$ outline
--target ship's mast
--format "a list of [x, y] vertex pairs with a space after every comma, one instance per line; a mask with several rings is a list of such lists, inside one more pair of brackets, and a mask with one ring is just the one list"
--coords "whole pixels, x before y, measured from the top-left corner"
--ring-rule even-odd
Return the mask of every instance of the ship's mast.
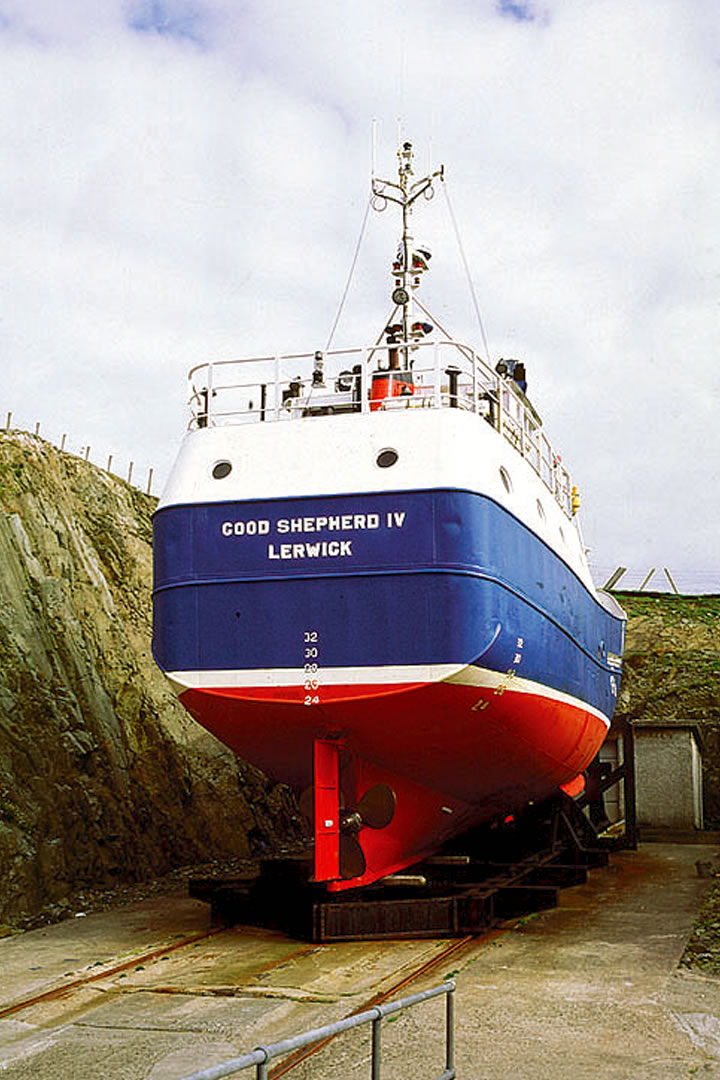
[[414, 155], [411, 142], [404, 142], [398, 152], [398, 182], [379, 179], [372, 175], [371, 182], [373, 208], [379, 211], [385, 210], [388, 200], [400, 206], [402, 214], [402, 234], [397, 257], [393, 264], [394, 289], [392, 295], [394, 304], [402, 309], [402, 339], [404, 343], [405, 368], [408, 368], [410, 325], [411, 321], [410, 308], [412, 292], [418, 286], [422, 272], [428, 266], [424, 256], [430, 257], [428, 253], [415, 253], [413, 249], [413, 238], [410, 232], [410, 217], [413, 205], [422, 194], [428, 199], [434, 196], [433, 183], [435, 179], [444, 179], [444, 166], [418, 180], [413, 182], [413, 163]]

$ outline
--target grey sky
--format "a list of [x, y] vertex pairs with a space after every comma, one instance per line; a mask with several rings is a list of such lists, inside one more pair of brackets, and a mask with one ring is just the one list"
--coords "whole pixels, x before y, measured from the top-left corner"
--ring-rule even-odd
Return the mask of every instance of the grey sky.
[[[371, 117], [378, 117], [378, 171], [393, 175], [398, 130], [414, 141], [422, 166], [443, 162], [489, 340], [492, 357], [518, 355], [527, 363], [531, 395], [582, 492], [582, 528], [599, 578], [621, 563], [641, 578], [650, 566], [668, 566], [683, 588], [720, 588], [718, 528], [720, 247], [720, 22], [712, 0], [414, 0], [245, 0], [0, 0], [0, 207], [0, 334], [5, 412], [57, 442], [65, 431], [74, 450], [91, 444], [94, 462], [135, 460], [138, 475], [152, 465], [161, 484], [184, 429], [185, 372], [194, 363], [281, 348], [302, 351], [324, 346], [342, 293], [368, 195]], [[481, 342], [443, 199], [437, 199], [416, 221], [416, 231], [435, 253], [422, 298], [460, 336]], [[387, 267], [397, 224], [374, 215], [337, 342], [374, 338], [388, 311]]]

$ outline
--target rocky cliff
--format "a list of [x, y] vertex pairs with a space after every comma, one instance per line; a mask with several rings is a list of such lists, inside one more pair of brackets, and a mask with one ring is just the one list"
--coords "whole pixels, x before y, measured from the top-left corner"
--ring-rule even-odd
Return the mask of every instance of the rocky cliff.
[[11, 923], [66, 900], [79, 891], [162, 874], [174, 866], [248, 854], [252, 847], [272, 846], [280, 837], [296, 835], [299, 824], [287, 792], [235, 758], [191, 720], [175, 700], [150, 654], [151, 515], [155, 502], [115, 476], [53, 447], [36, 436], [3, 431], [0, 435], [0, 922]]

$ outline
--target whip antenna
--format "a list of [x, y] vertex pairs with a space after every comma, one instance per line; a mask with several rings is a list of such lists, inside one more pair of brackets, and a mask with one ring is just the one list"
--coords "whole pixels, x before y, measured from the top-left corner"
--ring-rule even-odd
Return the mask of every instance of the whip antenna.
[[342, 295], [332, 327], [326, 346], [326, 352], [330, 349], [345, 303], [347, 297], [365, 232], [372, 200], [368, 199], [361, 228], [344, 291]]
[[474, 307], [475, 312], [487, 360], [490, 358], [490, 352], [477, 297], [461, 237], [446, 185], [443, 185], [444, 192], [456, 240], [465, 272]]

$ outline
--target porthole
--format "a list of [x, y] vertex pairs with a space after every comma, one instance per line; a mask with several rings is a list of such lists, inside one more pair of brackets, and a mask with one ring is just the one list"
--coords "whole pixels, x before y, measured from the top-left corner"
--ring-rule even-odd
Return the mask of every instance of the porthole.
[[512, 482], [509, 474], [505, 468], [501, 466], [499, 470], [500, 477], [504, 487], [507, 493], [512, 493]]
[[388, 468], [396, 464], [399, 458], [398, 452], [394, 449], [390, 448], [386, 448], [379, 452], [376, 458], [376, 463], [379, 468]]
[[218, 480], [226, 478], [232, 472], [232, 464], [226, 460], [219, 461], [213, 466], [212, 473], [213, 478]]
[[545, 511], [543, 505], [539, 499], [536, 502], [537, 511], [539, 516], [542, 521], [546, 521], [546, 516]]

